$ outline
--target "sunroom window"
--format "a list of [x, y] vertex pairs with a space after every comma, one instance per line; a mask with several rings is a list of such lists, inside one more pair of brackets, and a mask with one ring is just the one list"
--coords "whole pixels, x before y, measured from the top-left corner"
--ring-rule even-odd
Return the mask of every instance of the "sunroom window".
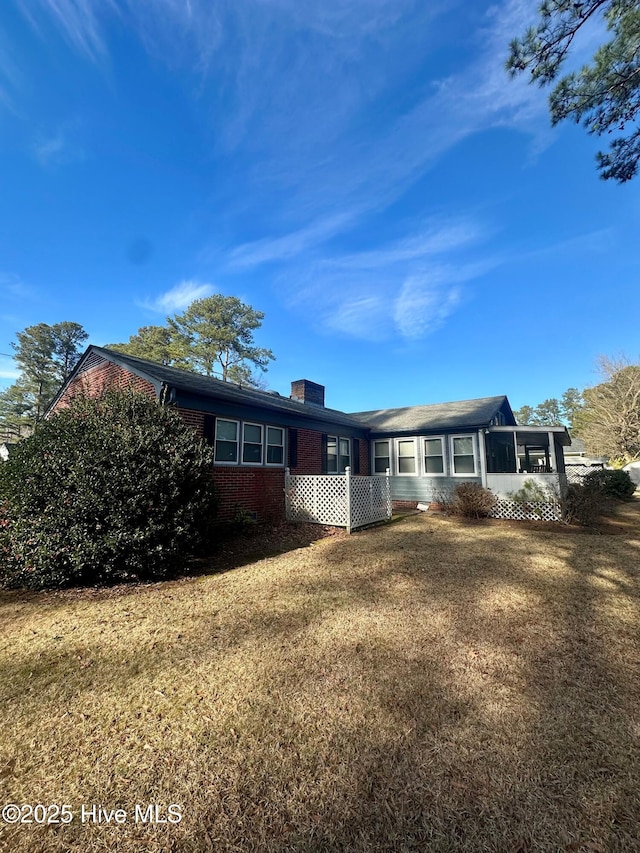
[[429, 438], [424, 440], [424, 469], [426, 474], [444, 474], [444, 463], [443, 440], [439, 436], [438, 438]]
[[408, 440], [398, 440], [397, 446], [398, 450], [398, 474], [416, 474], [416, 468], [415, 443], [413, 439]]
[[389, 440], [380, 440], [374, 442], [374, 473], [380, 473], [384, 474], [390, 466], [390, 444]]
[[453, 472], [458, 475], [468, 474], [472, 475], [476, 473], [474, 450], [472, 436], [460, 436], [452, 438]]

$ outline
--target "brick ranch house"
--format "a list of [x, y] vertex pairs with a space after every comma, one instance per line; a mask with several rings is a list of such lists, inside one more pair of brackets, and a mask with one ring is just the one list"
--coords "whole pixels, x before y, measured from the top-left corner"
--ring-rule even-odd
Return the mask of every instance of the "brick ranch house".
[[214, 478], [220, 499], [219, 519], [227, 522], [243, 510], [263, 521], [283, 520], [285, 511], [284, 491], [286, 467], [294, 474], [316, 474], [343, 475], [348, 466], [353, 474], [378, 476], [390, 470], [393, 504], [416, 507], [417, 503], [433, 501], [462, 481], [479, 482], [500, 496], [519, 489], [526, 478], [559, 487], [565, 470], [563, 448], [572, 442], [565, 427], [518, 427], [506, 396], [350, 414], [324, 407], [324, 387], [305, 379], [291, 383], [291, 396], [245, 388], [210, 377], [90, 345], [52, 403], [47, 416], [66, 405], [78, 393], [96, 395], [110, 388], [138, 390], [177, 410], [189, 425], [214, 448]]

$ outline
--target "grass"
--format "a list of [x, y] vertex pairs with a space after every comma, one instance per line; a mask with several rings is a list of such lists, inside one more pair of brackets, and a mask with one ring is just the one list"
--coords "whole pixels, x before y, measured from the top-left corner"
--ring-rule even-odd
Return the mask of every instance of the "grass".
[[[614, 535], [573, 535], [545, 526], [470, 522], [422, 515], [347, 537], [341, 534], [282, 554], [250, 562], [223, 573], [139, 588], [41, 594], [0, 592], [0, 799], [10, 803], [70, 803], [76, 817], [69, 826], [0, 826], [0, 848], [15, 853], [179, 851], [512, 851], [629, 851], [640, 846], [640, 499], [625, 506]], [[132, 814], [136, 803], [181, 804], [180, 824], [135, 824]], [[121, 826], [80, 823], [81, 803], [128, 810], [131, 817]]]

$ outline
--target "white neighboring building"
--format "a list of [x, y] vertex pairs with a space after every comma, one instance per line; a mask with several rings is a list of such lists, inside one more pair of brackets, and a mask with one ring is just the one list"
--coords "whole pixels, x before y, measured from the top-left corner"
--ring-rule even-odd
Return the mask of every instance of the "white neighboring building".
[[623, 470], [627, 472], [635, 485], [637, 490], [640, 485], [640, 461], [634, 461], [624, 466]]
[[597, 457], [587, 455], [585, 443], [582, 439], [576, 437], [572, 437], [570, 447], [565, 448], [564, 452], [565, 466], [605, 467], [608, 462], [608, 458], [604, 456]]

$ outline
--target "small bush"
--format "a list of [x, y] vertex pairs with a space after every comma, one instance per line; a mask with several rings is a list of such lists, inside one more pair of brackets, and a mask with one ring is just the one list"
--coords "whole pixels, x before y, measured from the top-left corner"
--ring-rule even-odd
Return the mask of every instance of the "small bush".
[[488, 490], [484, 488], [478, 483], [460, 483], [455, 489], [453, 501], [451, 505], [451, 510], [454, 514], [461, 515], [468, 518], [484, 518], [489, 516], [496, 502], [495, 496]]
[[109, 392], [99, 399], [77, 399], [70, 407], [41, 424], [34, 435], [22, 441], [0, 469], [0, 582], [7, 586], [33, 588], [113, 583], [131, 580], [163, 578], [183, 568], [210, 538], [215, 514], [211, 450], [201, 442], [179, 414], [140, 394]]
[[562, 512], [564, 521], [571, 524], [577, 524], [587, 527], [595, 526], [604, 512], [609, 508], [610, 501], [599, 488], [584, 484], [568, 484], [562, 500]]
[[515, 502], [524, 505], [528, 505], [534, 503], [547, 503], [556, 499], [555, 493], [549, 488], [544, 486], [539, 482], [532, 479], [526, 479], [521, 488], [517, 491], [509, 494], [509, 498]]
[[626, 471], [618, 470], [598, 469], [587, 474], [583, 479], [583, 485], [589, 488], [600, 491], [604, 496], [620, 500], [629, 500], [635, 492], [635, 485]]
[[534, 515], [542, 519], [544, 516], [543, 505], [552, 504], [557, 505], [560, 500], [559, 494], [552, 486], [546, 486], [535, 480], [531, 479], [526, 479], [520, 489], [514, 492], [508, 494], [508, 498], [522, 507], [523, 511]]

